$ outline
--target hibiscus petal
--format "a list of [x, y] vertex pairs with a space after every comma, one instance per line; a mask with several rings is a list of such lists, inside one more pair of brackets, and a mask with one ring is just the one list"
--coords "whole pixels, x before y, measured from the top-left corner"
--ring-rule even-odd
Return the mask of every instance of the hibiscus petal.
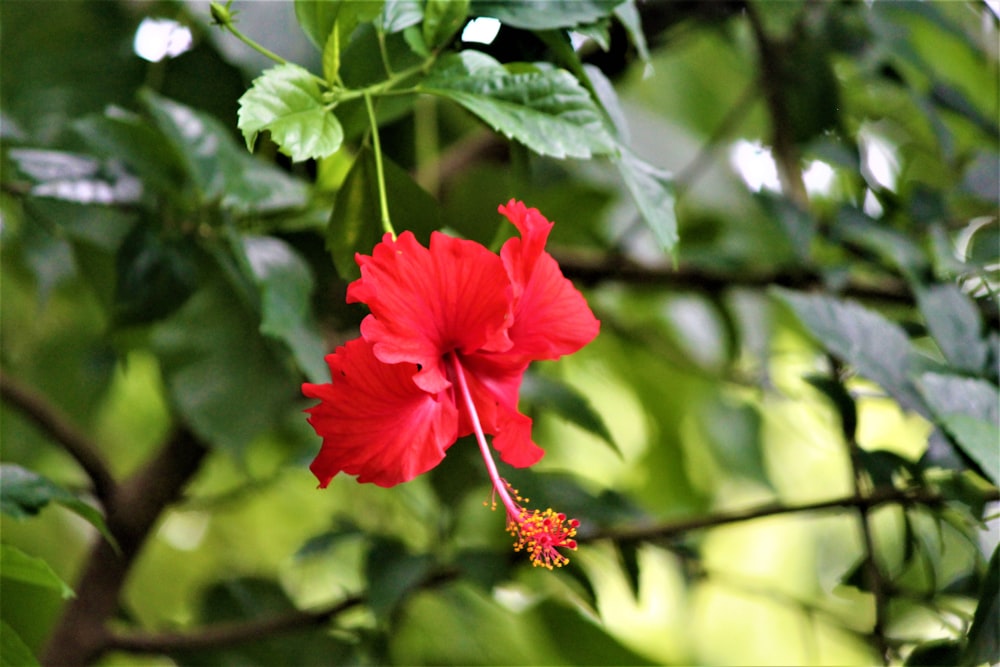
[[[527, 363], [512, 366], [510, 354], [496, 354], [478, 354], [460, 358], [471, 396], [485, 434], [493, 435], [493, 446], [501, 455], [503, 461], [516, 467], [526, 467], [538, 462], [545, 452], [532, 441], [531, 432], [532, 420], [517, 411], [518, 394]], [[460, 436], [474, 432], [466, 411], [462, 409], [459, 420]]]
[[360, 338], [348, 342], [326, 358], [333, 378], [332, 384], [303, 384], [303, 393], [322, 402], [308, 410], [310, 423], [323, 440], [321, 450], [310, 466], [323, 489], [339, 471], [358, 476], [358, 482], [371, 482], [386, 488], [409, 480], [437, 465], [457, 438], [458, 415], [456, 406], [448, 394], [430, 394], [418, 388], [412, 380], [417, 366], [407, 363], [386, 365], [376, 358], [370, 344]]
[[562, 273], [556, 260], [543, 249], [552, 225], [535, 209], [527, 209], [522, 202], [512, 201], [499, 209], [521, 231], [522, 237], [509, 239], [501, 250], [501, 258], [515, 288], [514, 320], [509, 333], [513, 346], [507, 353], [521, 360], [551, 360], [578, 350], [595, 338], [599, 330], [599, 324], [582, 295]]
[[362, 276], [348, 287], [348, 302], [362, 301], [369, 306], [371, 313], [362, 323], [362, 336], [374, 346], [375, 357], [386, 363], [413, 362], [421, 367], [414, 380], [424, 390], [435, 393], [450, 387], [443, 361], [444, 356], [453, 351], [471, 352], [479, 349], [501, 351], [512, 347], [507, 332], [511, 318], [511, 298], [509, 280], [500, 258], [477, 243], [434, 232], [428, 249], [421, 246], [410, 232], [404, 232], [394, 241], [389, 234], [375, 247], [371, 256], [356, 256]]

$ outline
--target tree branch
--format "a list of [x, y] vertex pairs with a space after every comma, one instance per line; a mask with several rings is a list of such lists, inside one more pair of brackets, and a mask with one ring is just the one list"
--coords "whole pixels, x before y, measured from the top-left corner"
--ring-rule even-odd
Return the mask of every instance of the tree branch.
[[271, 617], [240, 622], [221, 623], [204, 628], [196, 632], [180, 633], [154, 633], [140, 632], [116, 633], [110, 637], [107, 649], [137, 653], [168, 653], [206, 649], [215, 649], [269, 637], [283, 633], [322, 625], [340, 614], [365, 602], [364, 596], [356, 595], [347, 598], [328, 608], [315, 611], [297, 611]]
[[5, 373], [0, 372], [0, 396], [27, 417], [44, 433], [64, 448], [81, 467], [90, 479], [95, 496], [106, 509], [116, 490], [116, 483], [97, 446], [73, 424], [71, 420], [43, 396]]
[[[941, 495], [926, 489], [906, 490], [888, 487], [876, 489], [865, 496], [853, 495], [798, 505], [769, 504], [747, 509], [667, 522], [658, 524], [580, 531], [577, 540], [582, 543], [605, 539], [625, 543], [673, 538], [688, 532], [777, 515], [858, 508], [872, 508], [882, 504], [895, 503], [903, 505], [919, 505], [934, 506], [944, 504], [947, 499]], [[993, 489], [984, 500], [991, 501], [1000, 501], [1000, 489]]]
[[197, 470], [208, 449], [189, 431], [181, 429], [171, 437], [145, 466], [119, 485], [106, 504], [108, 528], [120, 544], [121, 552], [116, 552], [104, 538], [96, 542], [87, 558], [83, 573], [75, 588], [77, 595], [66, 607], [48, 642], [42, 663], [64, 667], [89, 664], [107, 650], [111, 638], [108, 622], [118, 611], [122, 587], [134, 561], [153, 527], [165, 508], [177, 500], [183, 488]]
[[[606, 282], [616, 282], [635, 285], [682, 288], [711, 293], [717, 293], [733, 287], [766, 287], [774, 285], [800, 289], [825, 287], [824, 279], [818, 272], [802, 269], [795, 270], [718, 272], [691, 266], [674, 267], [665, 265], [645, 266], [618, 255], [597, 255], [554, 249], [552, 253], [566, 277], [582, 284], [591, 286]], [[880, 284], [869, 284], [851, 281], [836, 291], [843, 296], [894, 303], [913, 304], [914, 298], [908, 286], [901, 280], [885, 277]]]

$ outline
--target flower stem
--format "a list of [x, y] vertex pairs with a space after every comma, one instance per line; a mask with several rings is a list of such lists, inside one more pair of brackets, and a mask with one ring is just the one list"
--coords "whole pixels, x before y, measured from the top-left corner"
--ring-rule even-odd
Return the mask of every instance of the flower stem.
[[509, 517], [518, 518], [521, 514], [522, 510], [511, 497], [507, 490], [507, 483], [500, 477], [480, 423], [479, 417], [470, 393], [464, 371], [456, 353], [449, 356], [459, 385], [459, 389], [471, 420], [476, 438], [490, 478], [496, 492], [500, 496]]
[[285, 59], [262, 46], [245, 35], [236, 27], [233, 21], [234, 13], [229, 10], [231, 4], [231, 0], [224, 5], [221, 5], [216, 2], [210, 3], [210, 9], [214, 22], [230, 32], [238, 39], [251, 48], [266, 57], [280, 64], [288, 64]]
[[387, 198], [381, 149], [378, 128], [370, 93], [365, 90], [364, 97], [372, 134], [373, 148], [375, 159], [380, 211], [383, 230], [391, 234], [393, 239], [397, 237], [392, 225], [388, 208]]

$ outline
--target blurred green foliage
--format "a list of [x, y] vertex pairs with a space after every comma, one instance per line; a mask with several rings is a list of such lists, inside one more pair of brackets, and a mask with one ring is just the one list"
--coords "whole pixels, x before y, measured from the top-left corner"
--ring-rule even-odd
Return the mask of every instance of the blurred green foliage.
[[[0, 262], [2, 409], [0, 663], [168, 664], [976, 664], [998, 662], [998, 452], [1000, 99], [995, 5], [977, 2], [730, 2], [692, 3], [394, 0], [384, 2], [62, 2], [7, 0], [0, 5]], [[580, 548], [560, 571], [533, 570], [511, 547], [471, 440], [457, 443], [437, 470], [389, 490], [341, 477], [321, 492], [306, 467], [320, 444], [304, 419], [299, 383], [326, 379], [323, 353], [356, 334], [363, 310], [343, 302], [355, 252], [367, 253], [383, 232], [382, 216], [425, 239], [434, 228], [495, 245], [506, 237], [495, 208], [515, 196], [555, 221], [551, 250], [603, 321], [599, 339], [573, 357], [531, 369], [521, 397], [546, 456], [533, 470], [502, 470], [532, 501], [581, 519]], [[167, 26], [180, 51], [146, 61], [138, 36], [152, 18]], [[475, 42], [464, 28], [478, 16], [503, 22], [490, 44]]]

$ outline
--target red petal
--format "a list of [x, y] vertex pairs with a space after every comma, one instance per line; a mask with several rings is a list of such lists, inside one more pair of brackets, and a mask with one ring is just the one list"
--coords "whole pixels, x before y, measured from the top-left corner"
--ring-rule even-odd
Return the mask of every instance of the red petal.
[[[532, 420], [517, 411], [518, 397], [521, 381], [528, 363], [517, 366], [511, 366], [511, 358], [507, 353], [468, 355], [460, 359], [484, 433], [493, 435], [493, 446], [501, 455], [503, 461], [516, 467], [531, 466], [542, 458], [544, 451], [533, 442], [531, 436]], [[465, 410], [460, 410], [459, 429], [461, 435], [468, 435], [473, 429]]]
[[423, 390], [436, 393], [450, 387], [442, 357], [455, 350], [470, 353], [479, 349], [497, 351], [506, 350], [512, 345], [506, 333], [510, 323], [511, 298], [507, 274], [499, 258], [478, 243], [453, 238], [436, 232], [431, 235], [430, 249], [422, 247], [410, 232], [404, 232], [394, 242], [388, 234], [374, 249], [372, 256], [357, 256], [362, 276], [348, 287], [348, 302], [361, 301], [369, 306], [371, 313], [362, 323], [362, 336], [373, 345], [375, 355], [385, 363], [418, 363], [422, 369], [413, 379]]
[[348, 342], [327, 358], [333, 380], [332, 384], [303, 384], [303, 392], [307, 397], [320, 399], [320, 404], [308, 410], [310, 423], [323, 440], [321, 450], [310, 466], [323, 489], [339, 471], [357, 476], [359, 482], [371, 482], [386, 488], [409, 480], [437, 465], [457, 438], [458, 410], [447, 393], [430, 394], [419, 389], [412, 380], [416, 367], [412, 364], [384, 364], [374, 356], [371, 345], [360, 338]]
[[555, 359], [578, 350], [595, 338], [599, 330], [599, 324], [582, 295], [562, 273], [556, 261], [543, 249], [552, 225], [535, 209], [527, 209], [523, 203], [512, 200], [507, 206], [499, 209], [521, 232], [522, 238], [513, 238], [507, 241], [501, 250], [503, 262], [513, 284], [516, 297], [513, 324], [508, 334], [514, 344], [507, 354], [517, 355], [520, 360]]

